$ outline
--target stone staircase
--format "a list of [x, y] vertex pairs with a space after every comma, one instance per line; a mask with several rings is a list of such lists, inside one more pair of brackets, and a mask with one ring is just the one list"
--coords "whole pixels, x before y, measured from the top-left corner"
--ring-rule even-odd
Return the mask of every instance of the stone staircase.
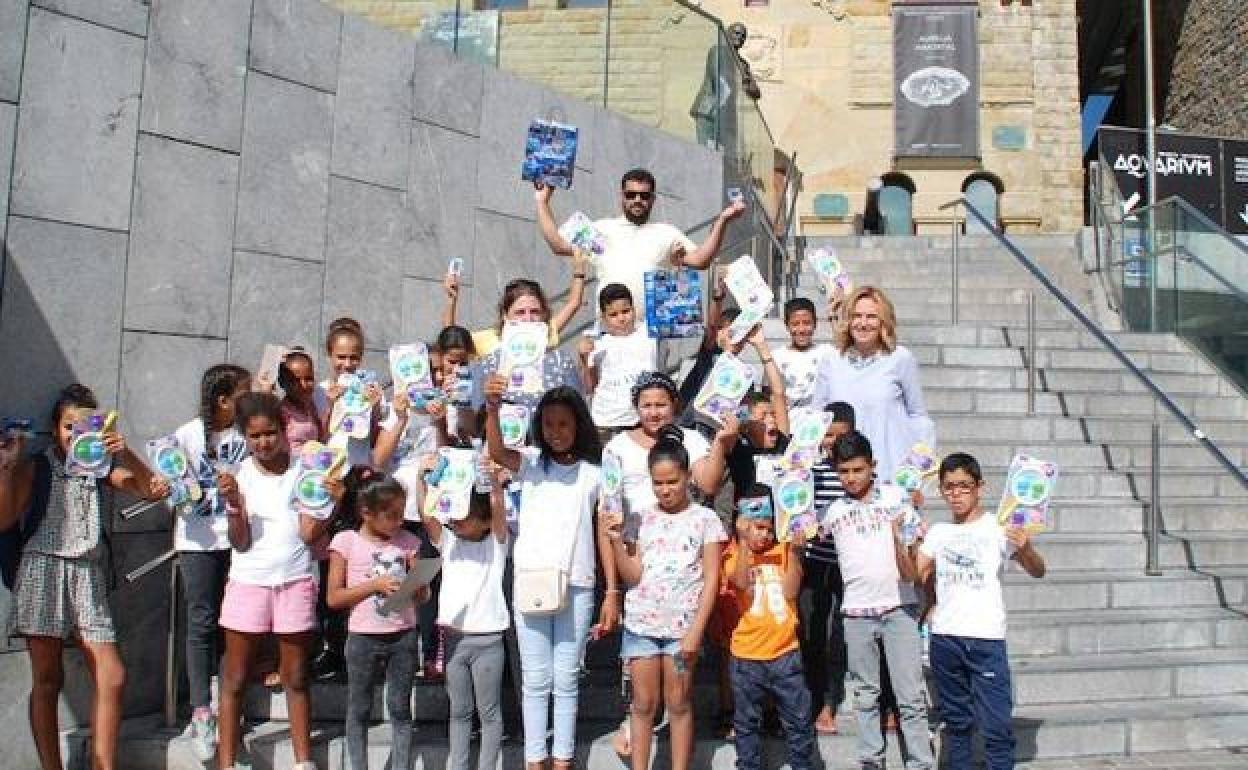
[[[1050, 572], [1039, 582], [1011, 572], [1007, 580], [1019, 760], [1084, 756], [1113, 757], [1139, 753], [1248, 746], [1248, 490], [1244, 490], [1174, 424], [1164, 419], [1162, 577], [1145, 576], [1144, 524], [1152, 399], [1135, 380], [1060, 308], [1038, 295], [1036, 416], [1026, 416], [1025, 293], [1033, 282], [1006, 254], [982, 239], [966, 239], [961, 262], [961, 324], [948, 324], [950, 276], [947, 238], [822, 240], [836, 247], [857, 282], [885, 286], [899, 312], [899, 338], [920, 359], [926, 401], [938, 428], [939, 451], [968, 450], [982, 460], [995, 501], [1012, 454], [1025, 450], [1061, 463], [1053, 531], [1038, 538]], [[1171, 336], [1115, 334], [1117, 340], [1239, 463], [1248, 460], [1248, 402], [1184, 344]], [[579, 761], [592, 770], [624, 768], [607, 741], [620, 715], [615, 659], [617, 639], [591, 644], [582, 688]], [[249, 696], [247, 740], [254, 768], [286, 768], [292, 764], [283, 697], [256, 688]], [[149, 718], [128, 724], [123, 749], [127, 768], [200, 768], [186, 745]], [[420, 683], [415, 696], [418, 769], [445, 767], [447, 703], [442, 686]], [[320, 768], [346, 768], [341, 725], [346, 690], [338, 684], [316, 684], [313, 694], [316, 760]], [[1091, 283], [1078, 268], [1073, 238], [1029, 237], [1021, 244], [1077, 300], [1091, 303]], [[713, 737], [710, 719], [717, 709], [713, 660], [701, 666], [696, 710], [701, 720], [694, 767], [732, 768], [732, 746]], [[855, 767], [854, 722], [846, 704], [840, 723], [845, 734], [818, 740], [827, 768]], [[372, 730], [370, 767], [382, 767], [389, 750], [387, 726]], [[523, 767], [520, 744], [507, 741], [502, 768]], [[822, 301], [811, 275], [801, 275], [799, 294]], [[778, 319], [765, 324], [774, 345], [788, 339]], [[783, 747], [772, 740], [769, 766], [779, 768]], [[936, 494], [928, 495], [931, 516], [947, 516]], [[666, 767], [666, 740], [657, 743], [655, 767]], [[518, 713], [512, 704], [508, 734], [518, 736]], [[901, 767], [895, 739], [890, 747], [890, 765]], [[384, 716], [379, 692], [373, 714]]]

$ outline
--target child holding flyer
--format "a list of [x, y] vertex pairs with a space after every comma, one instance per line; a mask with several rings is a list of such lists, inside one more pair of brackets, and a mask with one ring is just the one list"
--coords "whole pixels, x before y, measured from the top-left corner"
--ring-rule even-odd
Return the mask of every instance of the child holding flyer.
[[1013, 765], [1015, 743], [1011, 724], [1012, 692], [1006, 645], [1006, 615], [1001, 580], [1007, 562], [1015, 559], [1032, 578], [1043, 578], [1046, 568], [1044, 560], [1033, 546], [1026, 529], [1003, 529], [994, 516], [985, 515], [980, 501], [984, 486], [980, 464], [969, 454], [957, 453], [945, 457], [939, 468], [940, 493], [948, 504], [954, 521], [934, 524], [919, 546], [916, 569], [924, 584], [935, 575], [936, 605], [933, 611], [930, 657], [940, 711], [945, 720], [944, 735], [949, 768], [965, 770], [972, 766], [972, 731], [977, 728], [984, 738], [986, 764], [989, 770], [1009, 770]]
[[762, 710], [768, 695], [775, 704], [788, 747], [788, 764], [791, 770], [809, 770], [813, 765], [814, 735], [810, 721], [810, 694], [805, 683], [798, 634], [797, 600], [802, 576], [800, 539], [787, 543], [777, 543], [771, 489], [759, 483], [743, 491], [738, 504], [735, 552], [727, 557], [724, 568], [737, 606], [738, 620], [731, 636], [731, 672], [734, 706], [734, 737], [738, 770], [762, 770]]
[[817, 325], [817, 317], [814, 303], [809, 298], [799, 297], [787, 301], [783, 308], [784, 322], [790, 336], [790, 344], [775, 351], [774, 356], [783, 376], [786, 396], [791, 410], [813, 406], [820, 361], [830, 348], [826, 343], [815, 344], [813, 340]]
[[587, 390], [593, 393], [591, 415], [603, 441], [608, 441], [617, 433], [638, 424], [638, 413], [631, 401], [631, 390], [641, 373], [656, 369], [657, 342], [649, 336], [644, 323], [637, 323], [634, 300], [626, 285], [612, 282], [599, 291], [599, 308], [603, 334], [593, 341], [587, 339], [582, 344], [581, 354], [586, 360], [585, 368], [588, 374]]
[[930, 770], [934, 765], [923, 687], [914, 564], [910, 548], [902, 542], [902, 523], [917, 516], [898, 488], [889, 486], [889, 494], [874, 482], [875, 462], [869, 440], [855, 430], [836, 439], [831, 455], [846, 493], [845, 499], [829, 506], [820, 526], [834, 537], [845, 589], [842, 605], [849, 671], [854, 684], [854, 701], [859, 723], [859, 759], [863, 770], [884, 768], [885, 751], [880, 718], [881, 643], [888, 661], [888, 674], [899, 705], [907, 768]]
[[351, 509], [347, 519], [360, 521], [359, 529], [339, 532], [330, 544], [328, 604], [337, 611], [350, 611], [345, 652], [348, 676], [348, 696], [346, 722], [347, 752], [352, 770], [368, 770], [367, 725], [373, 701], [374, 674], [377, 663], [384, 665], [386, 706], [392, 729], [390, 766], [394, 770], [409, 770], [412, 766], [412, 691], [419, 654], [415, 606], [428, 599], [429, 587], [423, 584], [413, 597], [413, 602], [391, 614], [382, 614], [383, 599], [397, 591], [421, 548], [421, 540], [403, 529], [406, 493], [396, 480], [370, 468], [353, 468], [345, 479], [340, 506]]

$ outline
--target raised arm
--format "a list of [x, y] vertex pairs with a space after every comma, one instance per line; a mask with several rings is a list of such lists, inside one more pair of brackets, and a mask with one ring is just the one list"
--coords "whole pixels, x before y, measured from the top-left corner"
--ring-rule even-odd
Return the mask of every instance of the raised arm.
[[0, 445], [0, 532], [6, 532], [19, 524], [22, 513], [28, 508], [33, 480], [33, 464], [29, 459], [24, 459], [25, 438], [16, 438]]
[[503, 483], [504, 479], [503, 474], [495, 469], [490, 495], [491, 517], [491, 532], [499, 543], [506, 543], [509, 536], [509, 530], [506, 515]]
[[800, 593], [803, 574], [803, 566], [802, 555], [805, 545], [804, 539], [794, 539], [789, 545], [786, 555], [786, 560], [783, 582], [783, 589], [785, 598], [791, 601], [797, 599]]
[[231, 473], [217, 473], [217, 480], [218, 493], [225, 502], [227, 517], [227, 535], [232, 548], [240, 552], [246, 552], [251, 547], [251, 535], [246, 504], [236, 479]]
[[575, 247], [559, 234], [550, 203], [555, 188], [539, 183], [535, 183], [535, 196], [538, 226], [544, 239], [554, 254], [570, 257], [575, 256]]
[[900, 517], [892, 522], [892, 530], [896, 562], [900, 579], [905, 582], [914, 582], [917, 576], [914, 561], [908, 547], [902, 544], [899, 531]]
[[170, 490], [167, 482], [161, 477], [153, 472], [137, 454], [127, 446], [121, 434], [114, 431], [104, 433], [105, 448], [114, 458], [114, 466], [108, 477], [109, 485], [134, 496], [153, 501], [166, 497]]
[[459, 291], [459, 280], [458, 276], [448, 272], [443, 281], [443, 286], [447, 297], [442, 316], [442, 323], [443, 327], [453, 326], [456, 322]]
[[1011, 528], [1006, 531], [1006, 536], [1016, 549], [1012, 556], [1032, 578], [1040, 578], [1044, 576], [1047, 569], [1044, 559], [1034, 547], [1031, 541], [1029, 533], [1025, 530], [1020, 528]]
[[519, 451], [506, 447], [503, 440], [499, 418], [502, 396], [506, 386], [506, 382], [502, 375], [494, 374], [489, 376], [484, 385], [486, 417], [486, 441], [490, 459], [513, 473], [519, 472], [523, 457]]
[[382, 424], [372, 451], [372, 461], [375, 468], [387, 468], [402, 438], [408, 427], [411, 409], [407, 395], [402, 387], [396, 387], [391, 406], [392, 416], [388, 425]]
[[615, 568], [619, 578], [624, 584], [630, 587], [637, 585], [640, 581], [642, 573], [642, 565], [640, 555], [634, 542], [627, 542], [622, 535], [622, 520], [606, 528], [607, 534], [612, 546]]
[[754, 347], [759, 357], [770, 394], [770, 401], [775, 417], [778, 429], [781, 433], [786, 435], [790, 433], [790, 424], [787, 399], [783, 375], [775, 361], [762, 329], [762, 325], [758, 324], [751, 332], [748, 339], [749, 343]]
[[622, 591], [616, 561], [616, 556], [610, 534], [605, 526], [601, 526], [600, 517], [595, 515], [594, 528], [598, 556], [605, 582], [604, 597], [596, 630], [597, 635], [601, 636], [611, 632], [618, 625], [621, 614], [621, 603]]
[[704, 494], [711, 497], [717, 494], [724, 478], [727, 466], [727, 458], [736, 442], [739, 432], [739, 424], [735, 415], [729, 415], [711, 443], [709, 454], [692, 465], [692, 476], [696, 487]]
[[701, 350], [706, 351], [713, 350], [717, 343], [717, 336], [722, 320], [723, 306], [727, 291], [722, 275], [718, 275], [712, 289], [711, 297], [708, 307], [707, 315]]
[[704, 269], [708, 267], [720, 249], [727, 226], [733, 220], [739, 217], [745, 210], [745, 201], [738, 200], [731, 203], [717, 216], [705, 241], [691, 252], [686, 252], [680, 260], [680, 264], [695, 269]]
[[583, 305], [588, 266], [588, 255], [578, 249], [573, 259], [573, 272], [568, 294], [566, 300], [551, 319], [550, 324], [556, 334], [560, 334], [573, 320]]

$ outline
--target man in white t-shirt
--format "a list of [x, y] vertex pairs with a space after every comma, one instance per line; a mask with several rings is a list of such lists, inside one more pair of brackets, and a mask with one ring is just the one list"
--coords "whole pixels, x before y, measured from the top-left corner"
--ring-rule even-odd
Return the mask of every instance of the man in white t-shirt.
[[[699, 270], [706, 269], [719, 250], [728, 223], [745, 212], [745, 203], [738, 199], [723, 209], [713, 223], [709, 234], [702, 245], [696, 245], [679, 229], [671, 224], [651, 222], [650, 218], [657, 193], [655, 178], [648, 170], [638, 168], [628, 171], [621, 180], [621, 217], [595, 220], [594, 225], [604, 236], [606, 243], [605, 252], [593, 259], [600, 290], [611, 282], [626, 285], [640, 306], [644, 295], [644, 274], [667, 265], [683, 266]], [[576, 250], [559, 232], [550, 204], [553, 188], [540, 184], [536, 189], [537, 219], [542, 234], [553, 253], [572, 258]]]
[[1032, 545], [1025, 529], [1003, 529], [994, 516], [985, 516], [980, 503], [983, 486], [980, 464], [966, 453], [948, 455], [939, 467], [940, 490], [949, 507], [954, 521], [934, 524], [919, 546], [915, 567], [923, 583], [935, 576], [936, 603], [931, 620], [930, 662], [941, 712], [945, 719], [945, 743], [950, 768], [970, 768], [972, 760], [972, 730], [978, 728], [984, 738], [984, 754], [988, 770], [1008, 770], [1013, 767], [1014, 739], [1011, 723], [1012, 691], [1006, 644], [1006, 614], [1000, 577], [1010, 559], [1016, 560], [1031, 577], [1044, 576], [1046, 563]]

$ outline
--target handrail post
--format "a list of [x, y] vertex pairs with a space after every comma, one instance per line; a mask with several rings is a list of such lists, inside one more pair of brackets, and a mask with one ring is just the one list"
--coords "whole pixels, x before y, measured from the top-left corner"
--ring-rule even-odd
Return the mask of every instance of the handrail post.
[[1027, 417], [1035, 416], [1036, 410], [1036, 299], [1034, 291], [1027, 291], [1027, 315], [1026, 319], [1027, 327]]
[[1161, 427], [1155, 416], [1151, 427], [1150, 486], [1150, 498], [1147, 521], [1147, 538], [1146, 575], [1157, 576], [1161, 574], [1159, 554], [1160, 502], [1160, 471]]
[[171, 568], [169, 599], [168, 629], [166, 636], [165, 686], [163, 708], [163, 721], [165, 727], [172, 728], [177, 726], [177, 690], [179, 670], [176, 649], [178, 609], [179, 570], [176, 562]]
[[952, 217], [951, 265], [951, 306], [950, 313], [952, 325], [959, 325], [959, 242], [960, 236], [957, 217], [955, 208]]

